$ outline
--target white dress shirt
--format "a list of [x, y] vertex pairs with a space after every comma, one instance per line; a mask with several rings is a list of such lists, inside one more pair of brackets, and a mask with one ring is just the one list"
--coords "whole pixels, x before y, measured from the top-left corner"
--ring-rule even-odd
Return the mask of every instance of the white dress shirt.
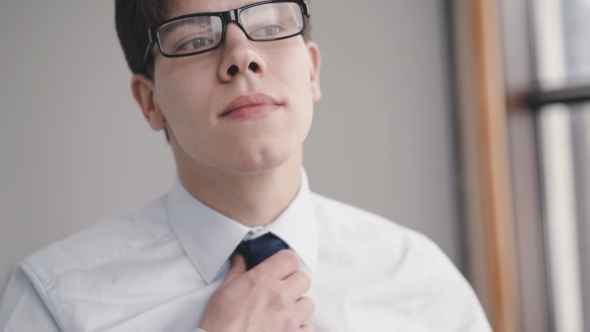
[[295, 199], [277, 219], [265, 228], [251, 229], [207, 207], [189, 194], [177, 178], [170, 192], [155, 201], [130, 212], [110, 217], [85, 230], [56, 243], [26, 258], [12, 275], [0, 308], [0, 332], [47, 331], [196, 331], [209, 299], [222, 282], [230, 267], [229, 257], [242, 240], [270, 232], [281, 238], [302, 260], [302, 269], [310, 274], [313, 284], [308, 294], [316, 303], [316, 310], [308, 322], [319, 332], [374, 332], [387, 331], [486, 332], [492, 330], [470, 285], [435, 244], [424, 236], [373, 214], [310, 192], [304, 171], [301, 186]]

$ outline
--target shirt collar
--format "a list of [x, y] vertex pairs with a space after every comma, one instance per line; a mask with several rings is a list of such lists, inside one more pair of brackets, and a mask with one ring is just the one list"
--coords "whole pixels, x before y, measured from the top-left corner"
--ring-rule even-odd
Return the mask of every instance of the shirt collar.
[[[177, 176], [167, 197], [166, 206], [169, 220], [172, 228], [185, 252], [207, 284], [211, 283], [218, 277], [223, 266], [228, 260], [235, 249], [246, 235], [254, 229], [244, 225], [212, 209], [193, 197], [184, 187]], [[311, 197], [306, 172], [302, 169], [301, 183], [299, 191], [295, 198], [281, 215], [274, 221], [264, 228], [264, 232], [271, 232], [286, 242], [293, 251], [297, 253], [309, 270], [313, 272], [317, 263], [319, 235], [318, 234], [316, 210]]]

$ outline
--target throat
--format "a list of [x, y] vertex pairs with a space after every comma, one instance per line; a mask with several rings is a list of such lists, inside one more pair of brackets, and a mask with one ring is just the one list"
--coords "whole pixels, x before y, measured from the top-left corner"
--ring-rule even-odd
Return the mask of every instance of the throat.
[[188, 176], [179, 174], [182, 183], [189, 193], [204, 204], [220, 213], [249, 227], [265, 226], [271, 223], [288, 207], [298, 194], [301, 183], [301, 174], [300, 165], [290, 170], [278, 168], [267, 172], [255, 174], [203, 174], [199, 172], [193, 172]]

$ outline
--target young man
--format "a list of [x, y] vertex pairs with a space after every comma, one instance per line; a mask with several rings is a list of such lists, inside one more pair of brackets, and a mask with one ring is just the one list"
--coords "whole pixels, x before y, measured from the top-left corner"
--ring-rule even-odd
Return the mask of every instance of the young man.
[[128, 213], [112, 216], [88, 229], [28, 257], [13, 274], [0, 309], [0, 331], [204, 331], [211, 332], [278, 331], [491, 331], [472, 289], [441, 251], [423, 236], [367, 212], [311, 193], [302, 166], [302, 145], [311, 125], [314, 102], [320, 99], [320, 50], [304, 33], [309, 21], [309, 6], [305, 0], [257, 2], [253, 0], [116, 0], [117, 31], [133, 74], [132, 92], [151, 128], [166, 131], [177, 165], [178, 175], [168, 195]]

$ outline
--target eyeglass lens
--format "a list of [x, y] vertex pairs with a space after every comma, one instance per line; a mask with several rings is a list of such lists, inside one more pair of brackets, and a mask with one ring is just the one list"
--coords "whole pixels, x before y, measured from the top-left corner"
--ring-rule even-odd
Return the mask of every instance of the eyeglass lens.
[[[220, 44], [223, 33], [223, 23], [220, 16], [198, 16], [185, 18], [173, 21], [161, 26], [158, 31], [158, 36], [163, 53], [167, 55], [179, 55], [205, 51], [214, 48]], [[258, 5], [245, 9], [240, 14], [240, 20], [243, 27], [250, 39], [258, 41], [272, 40], [289, 37], [300, 33], [304, 27], [304, 20], [301, 8], [297, 3], [289, 2], [278, 2]]]

